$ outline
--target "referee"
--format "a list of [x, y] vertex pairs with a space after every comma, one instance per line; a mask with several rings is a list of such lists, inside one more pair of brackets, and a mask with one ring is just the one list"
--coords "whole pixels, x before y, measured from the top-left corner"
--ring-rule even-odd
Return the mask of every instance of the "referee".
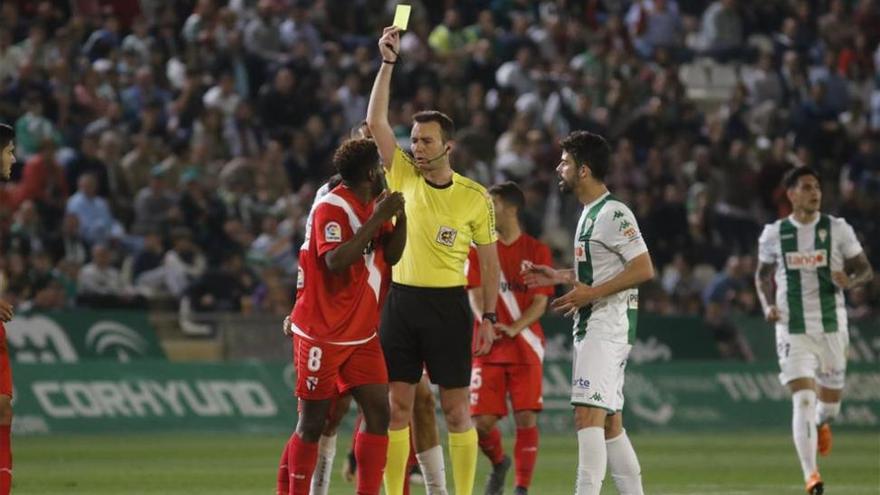
[[[367, 123], [384, 162], [389, 189], [403, 192], [408, 220], [407, 243], [401, 259], [393, 269], [392, 284], [381, 319], [380, 334], [389, 374], [391, 415], [385, 485], [386, 495], [401, 495], [409, 446], [409, 427], [416, 384], [426, 368], [431, 381], [439, 386], [441, 404], [449, 433], [449, 449], [456, 495], [472, 495], [478, 450], [478, 437], [470, 416], [469, 403], [472, 351], [479, 355], [488, 353], [496, 336], [494, 326], [499, 274], [493, 204], [484, 187], [452, 171], [448, 156], [452, 146], [453, 123], [449, 117], [439, 111], [425, 111], [414, 114], [411, 135], [411, 157], [399, 148], [388, 120], [389, 90], [392, 71], [398, 60], [400, 33], [398, 28], [388, 26], [378, 42], [383, 61], [373, 86], [367, 114]], [[466, 292], [465, 264], [471, 243], [476, 244], [483, 281], [485, 311], [472, 348], [473, 321]]]

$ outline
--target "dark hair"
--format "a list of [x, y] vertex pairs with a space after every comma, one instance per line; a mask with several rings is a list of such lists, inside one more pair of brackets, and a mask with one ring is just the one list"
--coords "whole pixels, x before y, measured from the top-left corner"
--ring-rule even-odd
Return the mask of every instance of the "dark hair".
[[522, 211], [525, 205], [525, 199], [524, 194], [520, 187], [515, 183], [511, 181], [507, 181], [493, 186], [488, 189], [489, 194], [499, 197], [506, 205], [515, 206], [518, 212]]
[[791, 189], [796, 187], [800, 178], [806, 176], [813, 176], [821, 184], [821, 178], [818, 171], [811, 167], [806, 166], [790, 169], [783, 177], [782, 183], [786, 189]]
[[380, 160], [377, 148], [375, 142], [369, 139], [354, 139], [344, 142], [336, 151], [333, 158], [333, 164], [344, 182], [351, 184], [356, 184], [368, 180], [369, 171], [376, 167]]
[[0, 124], [0, 149], [4, 148], [9, 145], [9, 143], [13, 141], [15, 137], [15, 133], [14, 128], [6, 124]]
[[610, 163], [611, 150], [606, 140], [600, 135], [584, 131], [575, 131], [571, 133], [560, 142], [562, 149], [572, 155], [575, 161], [578, 166], [584, 165], [590, 168], [594, 178], [599, 181], [604, 181], [606, 175], [608, 171]]
[[420, 111], [413, 115], [413, 121], [419, 123], [435, 122], [439, 124], [441, 128], [441, 138], [444, 143], [452, 138], [455, 132], [454, 124], [451, 118], [447, 115], [441, 112], [434, 110], [430, 110], [428, 111]]

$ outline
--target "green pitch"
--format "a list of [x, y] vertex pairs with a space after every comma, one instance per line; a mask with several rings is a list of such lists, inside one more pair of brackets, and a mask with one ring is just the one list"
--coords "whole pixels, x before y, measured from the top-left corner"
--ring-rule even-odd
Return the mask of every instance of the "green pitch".
[[[14, 440], [14, 493], [18, 495], [68, 493], [98, 495], [171, 494], [274, 494], [275, 468], [285, 439], [280, 436], [221, 434], [211, 435], [165, 434], [161, 435], [19, 437]], [[728, 434], [719, 435], [634, 435], [632, 439], [642, 463], [646, 492], [653, 495], [693, 494], [780, 495], [804, 493], [800, 472], [790, 437], [784, 434]], [[880, 493], [880, 435], [876, 433], [836, 435], [833, 456], [819, 460], [830, 495], [871, 495]], [[536, 495], [572, 494], [577, 456], [574, 435], [543, 437], [532, 492]], [[331, 494], [350, 494], [355, 491], [337, 475], [350, 437], [341, 435]], [[480, 457], [476, 495], [481, 494], [488, 462]], [[616, 494], [609, 475], [603, 494]], [[510, 452], [512, 441], [505, 438], [505, 448]], [[512, 469], [507, 482], [512, 488], [513, 474]], [[413, 494], [424, 494], [419, 487]]]

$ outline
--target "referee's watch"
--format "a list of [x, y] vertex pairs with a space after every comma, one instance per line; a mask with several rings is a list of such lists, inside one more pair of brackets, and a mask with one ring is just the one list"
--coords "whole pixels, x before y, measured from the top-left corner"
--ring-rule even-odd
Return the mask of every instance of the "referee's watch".
[[497, 318], [497, 314], [493, 312], [482, 313], [482, 320], [489, 320], [493, 325], [497, 323], [498, 319]]

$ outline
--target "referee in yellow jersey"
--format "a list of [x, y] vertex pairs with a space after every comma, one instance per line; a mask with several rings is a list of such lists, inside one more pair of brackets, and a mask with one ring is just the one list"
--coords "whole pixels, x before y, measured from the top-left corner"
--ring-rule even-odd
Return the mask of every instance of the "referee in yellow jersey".
[[[407, 244], [401, 259], [393, 268], [392, 284], [382, 316], [380, 335], [389, 375], [391, 415], [385, 485], [386, 495], [401, 495], [409, 446], [409, 428], [416, 385], [425, 367], [431, 380], [440, 387], [440, 400], [449, 432], [449, 449], [456, 495], [472, 495], [478, 450], [478, 438], [471, 419], [469, 405], [472, 353], [487, 354], [496, 338], [494, 309], [499, 282], [493, 204], [484, 187], [452, 170], [449, 160], [453, 123], [449, 117], [437, 111], [415, 113], [411, 136], [412, 157], [399, 148], [388, 120], [389, 90], [392, 71], [398, 60], [400, 37], [398, 28], [390, 27], [384, 30], [379, 46], [383, 61], [373, 86], [367, 114], [367, 123], [383, 160], [389, 188], [404, 193], [408, 221]], [[470, 309], [466, 292], [465, 264], [471, 243], [476, 244], [483, 281], [485, 309], [475, 343]]]

